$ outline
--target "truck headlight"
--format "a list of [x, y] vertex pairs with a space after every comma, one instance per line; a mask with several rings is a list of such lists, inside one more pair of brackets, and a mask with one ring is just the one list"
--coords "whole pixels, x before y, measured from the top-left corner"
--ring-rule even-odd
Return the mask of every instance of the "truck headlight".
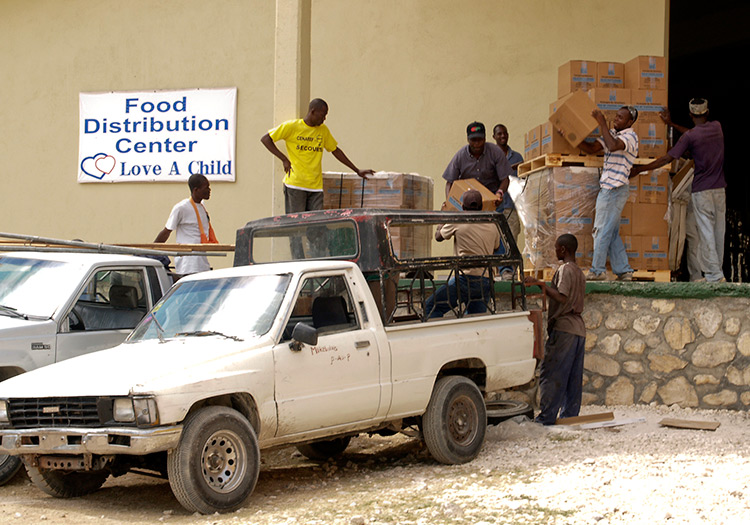
[[135, 422], [135, 414], [132, 398], [118, 398], [114, 400], [113, 409], [113, 417], [116, 422]]
[[145, 396], [141, 397], [133, 397], [133, 405], [135, 413], [136, 422], [138, 426], [153, 426], [159, 423], [158, 411], [155, 399], [150, 396]]
[[0, 423], [9, 423], [8, 411], [7, 410], [7, 401], [3, 400], [0, 400]]

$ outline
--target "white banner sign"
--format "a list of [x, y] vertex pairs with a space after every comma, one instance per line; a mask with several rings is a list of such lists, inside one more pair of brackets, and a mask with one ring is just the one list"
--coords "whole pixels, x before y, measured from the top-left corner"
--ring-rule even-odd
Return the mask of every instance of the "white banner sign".
[[191, 174], [202, 173], [213, 181], [235, 181], [236, 103], [236, 88], [221, 89], [202, 89], [171, 91], [80, 93], [80, 112], [78, 183], [102, 182], [186, 181]]

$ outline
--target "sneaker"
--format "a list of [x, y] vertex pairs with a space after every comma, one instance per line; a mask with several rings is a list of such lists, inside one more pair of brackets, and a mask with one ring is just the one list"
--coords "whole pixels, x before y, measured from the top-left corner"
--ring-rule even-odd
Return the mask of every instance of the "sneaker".
[[633, 272], [627, 272], [620, 274], [617, 276], [617, 280], [622, 281], [632, 281], [633, 279]]
[[512, 281], [514, 276], [514, 274], [513, 270], [506, 268], [501, 272], [500, 276], [502, 281]]
[[603, 272], [598, 274], [594, 272], [590, 269], [585, 276], [587, 281], [602, 281], [606, 280], [606, 274]]

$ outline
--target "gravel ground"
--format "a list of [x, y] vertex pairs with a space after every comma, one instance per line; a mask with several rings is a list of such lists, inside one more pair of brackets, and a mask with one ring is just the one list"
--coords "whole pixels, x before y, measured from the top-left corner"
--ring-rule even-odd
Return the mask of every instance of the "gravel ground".
[[[101, 491], [81, 499], [61, 500], [45, 496], [21, 474], [0, 490], [0, 523], [60, 523], [291, 524], [492, 524], [496, 523], [613, 524], [697, 523], [750, 524], [750, 417], [746, 412], [706, 411], [661, 407], [584, 407], [583, 414], [613, 411], [617, 420], [645, 418], [644, 422], [590, 430], [538, 426], [528, 421], [510, 420], [489, 429], [485, 446], [477, 460], [462, 466], [446, 466], [435, 463], [419, 441], [402, 436], [356, 438], [339, 461], [318, 465], [305, 460], [293, 448], [265, 453], [259, 483], [246, 506], [233, 514], [204, 516], [188, 514], [172, 497], [167, 481], [132, 474], [108, 481]], [[679, 430], [658, 425], [663, 417], [717, 421], [722, 425], [715, 431]]]

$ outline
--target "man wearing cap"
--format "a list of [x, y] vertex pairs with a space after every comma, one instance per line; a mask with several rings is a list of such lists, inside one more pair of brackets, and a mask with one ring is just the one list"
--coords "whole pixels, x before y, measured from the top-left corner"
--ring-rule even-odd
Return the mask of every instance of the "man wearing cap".
[[724, 158], [724, 141], [722, 128], [719, 122], [707, 120], [709, 113], [707, 99], [695, 98], [689, 102], [689, 110], [694, 126], [690, 129], [673, 123], [668, 110], [664, 108], [660, 114], [662, 120], [682, 134], [677, 143], [663, 156], [648, 164], [634, 167], [631, 171], [631, 176], [667, 165], [687, 152], [691, 153], [695, 164], [691, 198], [691, 205], [696, 224], [699, 243], [689, 243], [688, 260], [699, 261], [706, 281], [713, 282], [722, 282], [726, 280], [722, 270], [724, 247], [726, 204], [726, 183], [723, 170]]
[[[429, 318], [440, 317], [458, 305], [460, 296], [460, 302], [466, 305], [466, 313], [484, 313], [490, 296], [492, 283], [489, 277], [487, 268], [470, 268], [450, 278], [447, 284], [443, 285], [425, 301], [425, 313]], [[454, 237], [454, 256], [461, 257], [493, 254], [500, 245], [500, 233], [495, 223], [459, 223], [457, 224], [445, 224], [438, 227], [434, 238], [440, 242]], [[461, 197], [463, 211], [482, 211], [482, 195], [476, 190], [468, 190]]]
[[[608, 256], [612, 270], [617, 276], [618, 280], [632, 280], [633, 270], [629, 264], [624, 244], [619, 235], [621, 214], [629, 195], [629, 174], [638, 153], [639, 141], [632, 127], [638, 116], [637, 110], [631, 106], [623, 106], [617, 111], [613, 120], [613, 129], [604, 132], [594, 143], [582, 142], [579, 146], [585, 153], [594, 155], [603, 150], [605, 154], [603, 166], [600, 177], [600, 189], [597, 196], [593, 229], [594, 251], [591, 268], [586, 276], [587, 280], [606, 280], [606, 261]], [[597, 121], [601, 130], [607, 130], [606, 118], [598, 108], [591, 113]]]
[[484, 125], [480, 122], [473, 122], [467, 126], [467, 138], [468, 144], [460, 149], [454, 156], [444, 172], [443, 177], [446, 181], [445, 193], [447, 199], [452, 185], [456, 180], [475, 178], [489, 190], [496, 195], [501, 202], [509, 182], [508, 178], [512, 171], [505, 154], [502, 149], [495, 144], [486, 143], [486, 134]]

